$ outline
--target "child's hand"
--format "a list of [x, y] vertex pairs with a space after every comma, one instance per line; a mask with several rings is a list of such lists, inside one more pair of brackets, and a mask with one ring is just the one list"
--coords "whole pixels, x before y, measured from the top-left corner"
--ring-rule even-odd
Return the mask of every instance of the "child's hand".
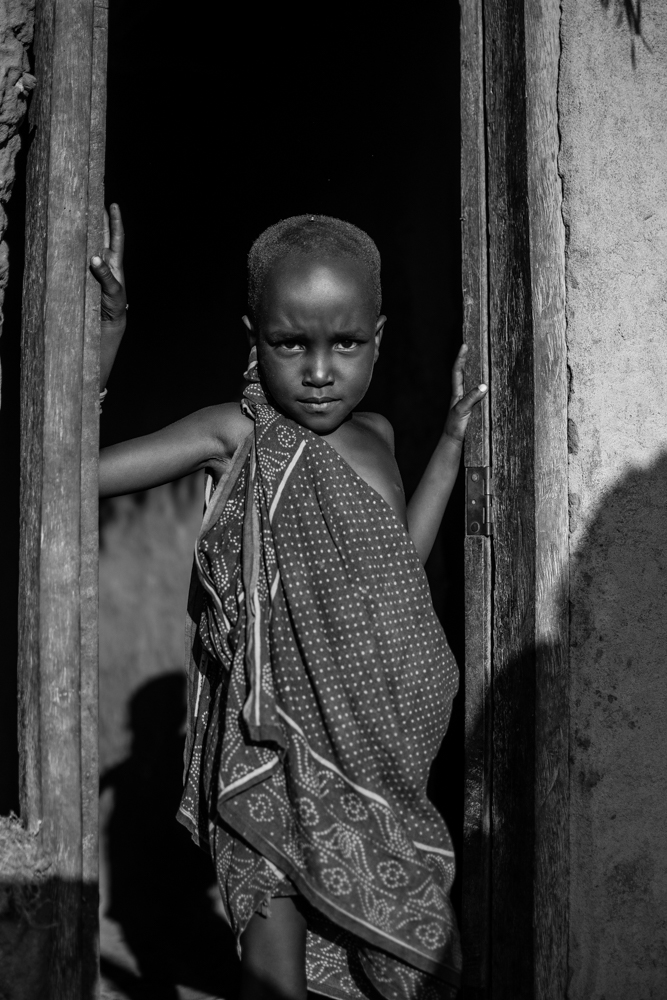
[[90, 263], [91, 272], [101, 286], [101, 319], [104, 328], [116, 327], [125, 325], [127, 303], [123, 270], [124, 231], [120, 209], [117, 204], [111, 204], [109, 214], [105, 211], [104, 216], [105, 220], [104, 235], [105, 246], [102, 254], [93, 256]]
[[467, 350], [467, 344], [462, 344], [452, 370], [452, 394], [449, 411], [446, 421], [444, 434], [449, 437], [459, 442], [463, 442], [470, 415], [475, 406], [482, 400], [488, 391], [486, 385], [479, 385], [464, 395], [464, 376]]

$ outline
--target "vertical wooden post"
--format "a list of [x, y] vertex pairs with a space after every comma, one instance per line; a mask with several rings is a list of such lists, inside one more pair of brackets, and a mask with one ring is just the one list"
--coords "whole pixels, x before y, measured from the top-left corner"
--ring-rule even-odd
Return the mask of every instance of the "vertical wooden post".
[[26, 259], [23, 306], [21, 399], [22, 434], [19, 641], [19, 701], [21, 744], [21, 813], [27, 828], [38, 832], [53, 863], [53, 946], [49, 1000], [87, 1000], [97, 992], [97, 558], [96, 483], [97, 478], [99, 301], [87, 267], [88, 250], [101, 246], [105, 12], [94, 12], [93, 0], [38, 0], [35, 33], [35, 68], [37, 87], [30, 117], [33, 132], [27, 172]]
[[535, 704], [535, 843], [534, 896], [535, 1000], [562, 1000], [566, 993], [568, 970], [569, 841], [569, 549], [567, 411], [567, 357], [565, 303], [565, 235], [562, 214], [562, 188], [557, 166], [559, 152], [558, 87], [560, 52], [560, 0], [532, 0], [525, 7], [527, 156], [532, 318], [534, 358], [535, 604], [536, 699]]
[[[483, 569], [482, 538], [466, 539], [466, 694], [467, 710], [466, 838], [464, 860], [464, 951], [466, 996], [503, 1000], [563, 1000], [567, 975], [568, 686], [567, 401], [564, 293], [564, 236], [560, 208], [557, 111], [560, 7], [557, 0], [462, 0], [462, 175], [465, 337], [472, 345], [485, 342], [483, 312], [487, 302], [491, 379], [490, 437], [495, 515], [492, 593], [488, 590], [492, 568]], [[488, 464], [483, 426], [473, 424], [465, 464]], [[473, 378], [484, 370], [472, 348]], [[492, 607], [492, 644], [484, 615]], [[485, 806], [491, 794], [490, 836]], [[490, 839], [491, 854], [477, 847]]]
[[[88, 269], [86, 276], [85, 299], [85, 328], [82, 379], [81, 521], [81, 691], [82, 825], [83, 925], [91, 946], [84, 948], [84, 963], [82, 971], [82, 997], [86, 1000], [99, 997], [99, 816], [98, 715], [98, 589], [99, 521], [98, 517], [99, 389], [100, 291], [99, 286]], [[108, 0], [94, 0], [88, 198], [88, 229], [87, 260], [104, 246], [104, 169], [106, 142], [106, 92], [108, 37]]]
[[[491, 733], [491, 539], [485, 536], [465, 536], [465, 743], [462, 942], [464, 959], [464, 996], [470, 1000], [482, 1000], [487, 994], [490, 954], [491, 873], [490, 869]], [[461, 159], [463, 338], [468, 347], [466, 378], [467, 386], [489, 382], [487, 241], [483, 42], [483, 0], [462, 0], [461, 13]], [[465, 468], [490, 466], [489, 398], [472, 416], [465, 443]]]
[[491, 362], [493, 379], [492, 428], [496, 529], [494, 539], [493, 651], [492, 872], [492, 949], [491, 976], [493, 1000], [534, 1000], [533, 897], [534, 856], [535, 608], [534, 382], [526, 138], [524, 0], [484, 0], [486, 119]]

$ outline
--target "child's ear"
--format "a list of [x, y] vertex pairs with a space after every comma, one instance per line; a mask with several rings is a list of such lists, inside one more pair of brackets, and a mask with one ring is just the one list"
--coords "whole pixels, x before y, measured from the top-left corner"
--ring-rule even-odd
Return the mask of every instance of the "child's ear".
[[248, 316], [249, 315], [243, 315], [242, 320], [247, 329], [247, 335], [250, 348], [256, 346], [257, 340], [257, 334], [254, 327], [252, 322]]
[[376, 322], [375, 333], [375, 350], [374, 361], [378, 360], [380, 346], [384, 330], [384, 326], [386, 322], [386, 316], [381, 315]]

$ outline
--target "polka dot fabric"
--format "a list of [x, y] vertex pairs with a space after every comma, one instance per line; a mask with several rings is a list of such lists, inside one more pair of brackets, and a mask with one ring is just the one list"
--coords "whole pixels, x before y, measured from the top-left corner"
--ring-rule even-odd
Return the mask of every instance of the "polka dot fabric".
[[390, 507], [323, 439], [274, 411], [255, 382], [246, 391], [245, 409], [255, 418], [255, 431], [236, 453], [230, 472], [211, 498], [198, 543], [190, 604], [191, 631], [190, 717], [186, 758], [186, 783], [180, 815], [197, 840], [211, 845], [226, 913], [238, 938], [254, 912], [276, 891], [298, 891], [310, 905], [307, 971], [311, 990], [333, 997], [361, 997], [377, 989], [387, 999], [455, 996], [461, 961], [457, 929], [448, 894], [455, 874], [452, 844], [444, 822], [425, 794], [429, 770], [447, 726], [459, 675], [432, 604], [426, 576], [410, 538]]

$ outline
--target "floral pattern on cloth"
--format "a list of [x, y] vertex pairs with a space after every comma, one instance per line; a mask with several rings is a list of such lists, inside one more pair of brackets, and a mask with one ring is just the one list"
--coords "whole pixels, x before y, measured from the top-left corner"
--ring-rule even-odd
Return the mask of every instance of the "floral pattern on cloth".
[[210, 847], [228, 920], [238, 940], [253, 913], [281, 887], [292, 884], [308, 905], [307, 973], [309, 989], [336, 998], [383, 996], [388, 1000], [454, 998], [459, 983], [461, 959], [458, 933], [449, 895], [455, 872], [452, 843], [444, 822], [425, 794], [429, 770], [446, 731], [459, 673], [434, 610], [426, 576], [412, 541], [394, 511], [323, 438], [279, 414], [268, 402], [252, 368], [242, 407], [256, 422], [209, 501], [196, 548], [188, 618], [189, 713], [184, 792], [179, 815], [197, 842]]

